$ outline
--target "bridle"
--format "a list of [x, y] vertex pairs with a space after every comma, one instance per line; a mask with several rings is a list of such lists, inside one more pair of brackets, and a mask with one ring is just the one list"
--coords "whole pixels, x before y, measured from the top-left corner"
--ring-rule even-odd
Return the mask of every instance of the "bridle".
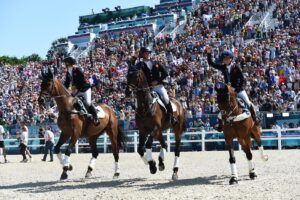
[[[142, 91], [152, 91], [150, 90], [154, 87], [148, 86], [144, 87], [143, 85], [143, 87], [139, 87], [133, 84], [128, 84], [128, 86], [131, 90], [135, 92]], [[142, 69], [138, 70], [134, 73], [142, 73], [141, 70]], [[138, 78], [140, 78], [139, 76]]]
[[231, 117], [235, 117], [236, 116], [232, 116], [232, 115], [237, 108], [238, 110], [238, 104], [237, 104], [233, 107], [232, 108], [231, 100], [232, 96], [231, 98], [230, 92], [229, 92], [225, 94], [217, 94], [221, 96], [226, 96], [224, 95], [228, 96], [229, 108], [225, 110], [226, 109], [220, 109], [221, 114], [227, 118]]
[[57, 92], [57, 87], [56, 89], [54, 82], [54, 78], [51, 82], [51, 88], [49, 92], [48, 92], [44, 90], [40, 92], [40, 99], [44, 99], [43, 100], [46, 98], [56, 98], [54, 99], [58, 98], [71, 96], [71, 94], [56, 95], [52, 95], [56, 92]]

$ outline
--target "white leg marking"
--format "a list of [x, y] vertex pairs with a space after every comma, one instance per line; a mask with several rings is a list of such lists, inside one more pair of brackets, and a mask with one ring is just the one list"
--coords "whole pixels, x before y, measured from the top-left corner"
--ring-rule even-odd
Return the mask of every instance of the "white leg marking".
[[145, 156], [146, 155], [142, 156], [141, 158], [146, 166], [147, 164], [148, 166], [148, 162]]
[[153, 160], [152, 155], [152, 149], [146, 149], [146, 158], [147, 162], [148, 162]]
[[89, 165], [90, 168], [92, 169], [96, 168], [95, 167], [96, 158], [91, 158]]
[[251, 173], [255, 172], [255, 168], [254, 164], [252, 160], [248, 160], [249, 173]]
[[263, 161], [267, 161], [268, 159], [268, 154], [267, 156], [264, 152], [264, 149], [262, 145], [261, 147], [259, 147], [260, 152], [261, 156], [261, 158]]
[[63, 162], [63, 166], [65, 166], [69, 167], [70, 163], [70, 157], [65, 155], [64, 158]]
[[115, 162], [115, 173], [120, 173], [120, 167], [118, 162]]
[[238, 175], [236, 165], [237, 164], [234, 163], [230, 164], [231, 170], [231, 176], [233, 176], [237, 178], [238, 178]]
[[177, 156], [175, 156], [174, 163], [174, 167], [172, 168], [179, 168], [179, 157]]
[[164, 161], [166, 153], [166, 149], [165, 148], [161, 148], [160, 151], [159, 157], [161, 157], [163, 161]]
[[63, 162], [64, 158], [64, 156], [61, 152], [57, 154], [58, 159], [61, 165], [63, 165], [64, 161]]

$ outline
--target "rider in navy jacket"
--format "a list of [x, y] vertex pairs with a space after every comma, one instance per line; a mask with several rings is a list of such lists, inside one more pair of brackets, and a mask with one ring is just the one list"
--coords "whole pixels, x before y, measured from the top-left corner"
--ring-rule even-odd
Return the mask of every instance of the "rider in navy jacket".
[[[161, 99], [165, 105], [167, 110], [167, 120], [174, 124], [176, 123], [176, 119], [173, 116], [173, 111], [170, 99], [166, 90], [163, 85], [163, 81], [168, 75], [168, 73], [164, 66], [160, 64], [160, 63], [156, 61], [152, 61], [150, 58], [150, 54], [151, 52], [148, 48], [144, 47], [143, 46], [140, 50], [139, 55], [139, 60], [137, 60], [134, 66], [132, 66], [134, 69], [138, 70], [142, 69], [144, 73], [148, 82], [149, 86], [152, 86], [153, 90], [154, 91], [158, 93]], [[127, 86], [126, 92], [126, 96], [130, 95], [130, 93], [128, 88]]]
[[64, 62], [68, 70], [66, 75], [66, 79], [64, 84], [66, 88], [69, 88], [71, 83], [73, 89], [74, 87], [77, 91], [76, 96], [80, 96], [84, 97], [84, 102], [83, 102], [87, 109], [92, 115], [95, 123], [98, 123], [99, 121], [97, 114], [97, 111], [91, 100], [91, 87], [90, 85], [85, 78], [83, 70], [80, 67], [76, 66], [76, 60], [72, 57], [68, 57], [64, 59]]
[[[226, 84], [230, 84], [235, 90], [235, 93], [236, 91], [238, 97], [243, 99], [245, 103], [249, 106], [251, 114], [254, 120], [257, 125], [259, 124], [254, 107], [252, 103], [249, 99], [247, 94], [244, 89], [244, 84], [245, 80], [242, 72], [241, 69], [232, 62], [234, 56], [232, 52], [226, 50], [222, 52], [219, 58], [219, 64], [216, 63], [212, 61], [212, 57], [211, 53], [212, 49], [213, 48], [209, 47], [206, 48], [208, 64], [214, 68], [220, 70], [224, 76], [224, 80]], [[219, 125], [217, 128], [218, 131], [221, 131], [222, 121], [219, 121]]]

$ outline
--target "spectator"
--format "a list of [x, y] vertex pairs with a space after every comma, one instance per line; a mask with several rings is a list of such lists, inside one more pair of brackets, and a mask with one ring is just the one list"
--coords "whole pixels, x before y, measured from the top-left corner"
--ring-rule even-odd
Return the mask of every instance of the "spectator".
[[4, 141], [4, 140], [6, 133], [4, 128], [1, 124], [0, 127], [0, 155], [3, 154], [5, 164], [6, 163], [8, 162], [6, 155], [7, 155], [6, 152]]
[[44, 157], [43, 157], [42, 161], [46, 161], [47, 155], [49, 150], [50, 154], [50, 162], [53, 162], [53, 149], [55, 141], [54, 140], [54, 135], [52, 131], [51, 132], [51, 127], [47, 127], [47, 130], [45, 132], [44, 138], [46, 142], [45, 147]]
[[44, 128], [40, 127], [39, 130], [38, 134], [40, 146], [40, 153], [46, 153], [44, 152], [45, 148], [45, 143], [44, 132]]
[[20, 161], [25, 163], [29, 161], [28, 160], [26, 156], [27, 153], [30, 159], [30, 161], [32, 161], [32, 157], [30, 152], [28, 148], [28, 140], [29, 132], [27, 126], [24, 124], [22, 124], [21, 127], [21, 135], [19, 136], [20, 142], [20, 151], [23, 157], [23, 159], [24, 160]]

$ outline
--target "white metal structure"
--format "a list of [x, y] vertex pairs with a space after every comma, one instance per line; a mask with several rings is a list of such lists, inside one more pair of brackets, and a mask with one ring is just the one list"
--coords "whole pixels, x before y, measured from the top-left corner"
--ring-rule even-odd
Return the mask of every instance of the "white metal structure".
[[[261, 133], [270, 132], [268, 133], [272, 132], [278, 136], [262, 136], [262, 140], [265, 141], [277, 141], [278, 146], [278, 150], [282, 150], [282, 141], [287, 140], [300, 140], [300, 128], [289, 128], [285, 129], [263, 129]], [[201, 139], [195, 140], [190, 140], [182, 139], [181, 143], [183, 144], [188, 143], [200, 143], [201, 145], [201, 150], [205, 152], [205, 147], [207, 142], [224, 142], [224, 139], [205, 139], [206, 134], [215, 134], [220, 132], [212, 131], [197, 131], [195, 132], [185, 132], [184, 135], [196, 135], [200, 136]], [[136, 130], [131, 133], [126, 135], [131, 142], [127, 142], [128, 145], [133, 145], [134, 149], [134, 152], [137, 152], [138, 142], [138, 131]], [[111, 144], [107, 135], [105, 134], [99, 138], [103, 138], [103, 142], [97, 143], [98, 146], [103, 146], [104, 151], [106, 154], [107, 150], [107, 146]], [[171, 143], [172, 144], [176, 143], [175, 142], [175, 141], [171, 139], [172, 132], [171, 134], [168, 130], [167, 132], [163, 134], [167, 137], [166, 141], [168, 145], [168, 152], [170, 152]], [[81, 142], [76, 144], [75, 152], [77, 153], [79, 152], [79, 148], [90, 145], [87, 143], [81, 143]], [[299, 132], [299, 134], [295, 135], [287, 136], [283, 136], [283, 133], [289, 131]], [[18, 145], [6, 145], [7, 148], [18, 147]], [[38, 141], [41, 139], [37, 138], [29, 138], [29, 141], [36, 140], [34, 141]], [[36, 144], [34, 145], [29, 145], [29, 147], [39, 147], [42, 145]], [[14, 139], [7, 139], [4, 141], [11, 141], [15, 142], [18, 140]], [[153, 143], [155, 145], [159, 145], [158, 140]], [[241, 149], [239, 145], [239, 150]], [[67, 144], [63, 145], [66, 146]]]

